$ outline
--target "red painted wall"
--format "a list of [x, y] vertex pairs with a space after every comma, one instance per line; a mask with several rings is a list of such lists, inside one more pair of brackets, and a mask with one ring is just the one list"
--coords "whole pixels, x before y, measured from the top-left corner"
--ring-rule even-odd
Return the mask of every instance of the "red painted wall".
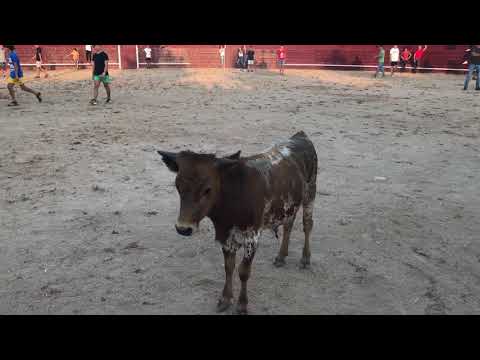
[[[78, 49], [80, 54], [80, 62], [83, 63], [86, 61], [85, 54], [85, 45], [41, 45], [43, 58], [44, 58], [44, 63], [72, 63], [73, 67], [73, 62], [70, 54], [74, 47]], [[36, 63], [32, 58], [35, 54], [34, 45], [16, 45], [16, 51], [20, 58], [22, 64]], [[117, 45], [103, 45], [104, 51], [109, 55], [110, 62], [118, 62], [118, 54]]]
[[[376, 61], [377, 48], [373, 45], [285, 45], [287, 49], [287, 64], [314, 64], [325, 63], [332, 64], [375, 65]], [[164, 49], [157, 45], [151, 45], [152, 49], [153, 62], [187, 62], [193, 67], [220, 67], [220, 60], [218, 50], [218, 45], [167, 45]], [[463, 69], [463, 55], [467, 45], [431, 45], [426, 52], [423, 63], [423, 67], [455, 68]], [[43, 51], [47, 61], [53, 63], [71, 63], [72, 61], [69, 55], [74, 46], [80, 50], [81, 62], [85, 61], [84, 45], [42, 45]], [[276, 50], [279, 45], [255, 45], [257, 67], [276, 68]], [[121, 45], [122, 68], [136, 68], [136, 45]], [[23, 64], [31, 63], [34, 52], [33, 45], [18, 45], [17, 50]], [[242, 45], [227, 45], [226, 58], [226, 66], [234, 66], [236, 58], [236, 49]], [[104, 45], [105, 50], [108, 54], [112, 62], [118, 62], [118, 54], [117, 45]], [[145, 54], [143, 50], [145, 46], [139, 45], [139, 56], [140, 62], [145, 62]], [[386, 64], [389, 64], [389, 50], [393, 45], [385, 45], [386, 51]], [[415, 45], [400, 45], [401, 50], [404, 46], [415, 49]]]
[[[159, 45], [149, 45], [152, 49], [152, 62], [178, 63], [187, 62], [192, 64], [188, 66], [199, 67], [220, 67], [220, 60], [218, 50], [218, 45], [167, 45], [164, 49]], [[145, 61], [145, 52], [142, 50], [147, 46], [143, 45], [138, 45], [139, 51], [139, 61], [143, 64]]]
[[121, 45], [121, 63], [122, 69], [136, 69], [137, 67], [136, 46], [134, 45]]
[[[321, 63], [351, 65], [376, 65], [376, 59], [377, 49], [375, 45], [285, 45], [287, 49], [287, 64], [317, 64]], [[152, 62], [188, 62], [194, 67], [220, 67], [220, 60], [218, 50], [218, 45], [170, 45], [162, 49], [157, 45], [152, 45]], [[422, 67], [450, 68], [463, 69], [463, 54], [468, 45], [431, 45], [425, 54]], [[279, 45], [254, 45], [257, 65], [269, 68], [276, 67], [276, 50]], [[235, 64], [237, 48], [242, 45], [227, 45], [226, 58], [227, 67]], [[145, 62], [144, 46], [139, 45], [139, 54], [140, 62]], [[385, 45], [386, 53], [386, 64], [390, 63], [389, 50], [394, 45]], [[417, 45], [399, 45], [400, 49], [406, 46], [412, 49], [416, 49]]]

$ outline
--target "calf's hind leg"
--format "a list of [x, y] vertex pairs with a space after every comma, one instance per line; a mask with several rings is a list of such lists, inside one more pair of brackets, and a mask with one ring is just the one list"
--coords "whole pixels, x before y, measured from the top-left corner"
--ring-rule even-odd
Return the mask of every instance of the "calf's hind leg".
[[291, 233], [295, 219], [296, 215], [295, 213], [294, 216], [283, 224], [283, 228], [282, 241], [280, 249], [278, 254], [274, 261], [274, 266], [279, 267], [281, 267], [285, 265], [285, 259], [287, 255], [288, 257], [288, 250], [290, 238]]
[[309, 267], [311, 254], [310, 249], [310, 239], [311, 233], [313, 226], [313, 207], [314, 203], [313, 199], [310, 203], [303, 205], [303, 225], [305, 237], [305, 241], [302, 256], [300, 263], [301, 268], [305, 268]]

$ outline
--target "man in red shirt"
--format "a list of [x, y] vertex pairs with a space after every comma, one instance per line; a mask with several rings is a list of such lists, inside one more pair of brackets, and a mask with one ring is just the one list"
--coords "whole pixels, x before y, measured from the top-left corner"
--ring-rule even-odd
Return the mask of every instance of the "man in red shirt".
[[284, 75], [284, 66], [286, 58], [286, 49], [283, 47], [285, 46], [280, 46], [280, 47], [277, 51], [277, 58], [278, 64], [280, 68], [280, 74]]
[[421, 59], [423, 58], [424, 54], [427, 49], [427, 45], [424, 45], [424, 46], [423, 50], [421, 45], [419, 45], [417, 50], [415, 51], [414, 56], [414, 60], [412, 72], [415, 73], [417, 68], [420, 64]]
[[404, 72], [405, 70], [406, 65], [410, 62], [412, 55], [409, 49], [405, 47], [401, 54], [400, 61], [401, 67], [401, 71]]

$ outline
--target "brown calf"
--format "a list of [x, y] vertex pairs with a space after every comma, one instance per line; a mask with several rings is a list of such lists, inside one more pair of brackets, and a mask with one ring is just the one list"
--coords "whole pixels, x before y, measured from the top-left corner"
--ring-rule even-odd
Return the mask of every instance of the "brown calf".
[[310, 265], [310, 250], [309, 243], [313, 222], [312, 216], [316, 193], [317, 159], [315, 148], [304, 132], [299, 132], [286, 141], [278, 143], [264, 153], [248, 157], [240, 157], [240, 152], [224, 158], [219, 158], [211, 154], [199, 154], [188, 151], [176, 153], [158, 151], [168, 168], [177, 174], [175, 184], [180, 196], [180, 213], [175, 227], [178, 233], [189, 237], [198, 227], [199, 222], [206, 217], [212, 220], [215, 230], [215, 238], [222, 246], [225, 262], [226, 280], [222, 295], [217, 305], [217, 311], [223, 311], [230, 307], [233, 298], [232, 277], [235, 266], [236, 251], [243, 246], [244, 254], [239, 269], [241, 288], [237, 309], [239, 313], [247, 313], [247, 284], [250, 274], [252, 261], [258, 244], [258, 240], [263, 229], [271, 229], [277, 234], [278, 226], [283, 225], [283, 238], [279, 252], [274, 262], [275, 266], [281, 266], [285, 264], [291, 232], [297, 212], [302, 205], [303, 211], [303, 223], [305, 238], [302, 258], [300, 264], [304, 268]]

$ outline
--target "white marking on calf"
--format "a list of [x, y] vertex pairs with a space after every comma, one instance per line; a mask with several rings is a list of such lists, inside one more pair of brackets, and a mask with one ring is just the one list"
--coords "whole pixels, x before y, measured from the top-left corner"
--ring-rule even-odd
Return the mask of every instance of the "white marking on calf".
[[258, 247], [258, 241], [260, 237], [260, 231], [249, 230], [243, 231], [239, 230], [239, 229], [235, 227], [231, 230], [226, 242], [222, 246], [225, 251], [230, 252], [236, 252], [240, 247], [244, 246], [244, 259], [250, 260], [254, 256], [255, 252]]
[[[296, 207], [290, 194], [288, 194], [286, 199], [281, 199], [283, 206], [282, 208], [284, 216], [281, 218], [276, 218], [274, 213], [271, 208], [272, 203], [271, 201], [267, 201], [263, 215], [264, 222], [263, 227], [265, 229], [269, 229], [273, 231], [276, 237], [276, 238], [280, 240], [278, 236], [278, 228], [284, 224], [292, 222], [295, 218], [299, 207]], [[287, 215], [288, 210], [293, 207], [292, 215]]]
[[234, 253], [242, 246], [241, 239], [239, 239], [239, 234], [238, 230], [235, 228], [230, 231], [230, 232], [225, 242], [222, 246], [223, 249], [228, 252]]
[[263, 151], [263, 153], [269, 161], [270, 161], [272, 165], [276, 165], [277, 164], [284, 159], [290, 156], [291, 152], [288, 146], [290, 143], [288, 140], [287, 142], [283, 142], [272, 145], [271, 147]]
[[276, 165], [286, 158], [290, 155], [290, 149], [286, 146], [282, 147], [278, 147], [273, 150], [269, 155], [270, 160], [272, 164], [272, 166]]
[[312, 201], [308, 204], [303, 206], [303, 211], [306, 217], [312, 217], [314, 208], [314, 201]]
[[286, 146], [280, 149], [280, 153], [285, 157], [289, 157], [291, 153], [290, 149]]

